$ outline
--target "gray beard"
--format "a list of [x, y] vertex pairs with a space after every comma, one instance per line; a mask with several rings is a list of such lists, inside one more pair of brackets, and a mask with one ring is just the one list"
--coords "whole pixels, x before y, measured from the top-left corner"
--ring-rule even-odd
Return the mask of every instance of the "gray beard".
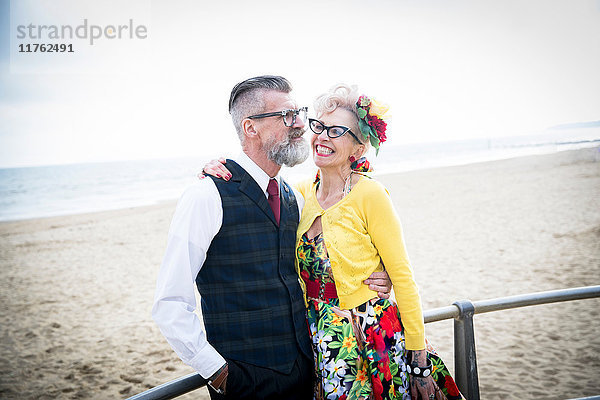
[[292, 138], [297, 136], [304, 131], [298, 129], [293, 129], [284, 140], [278, 143], [274, 140], [265, 144], [263, 149], [267, 151], [267, 155], [268, 159], [278, 165], [284, 165], [290, 167], [292, 167], [305, 161], [309, 155], [309, 146], [306, 140], [292, 141]]

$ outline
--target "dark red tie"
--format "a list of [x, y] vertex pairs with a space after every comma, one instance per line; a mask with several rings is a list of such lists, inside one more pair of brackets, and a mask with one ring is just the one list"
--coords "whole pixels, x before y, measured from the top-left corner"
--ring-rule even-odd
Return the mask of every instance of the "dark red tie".
[[279, 190], [277, 180], [273, 178], [271, 178], [268, 185], [267, 189], [268, 195], [268, 202], [274, 214], [277, 225], [279, 226], [280, 216], [280, 205]]

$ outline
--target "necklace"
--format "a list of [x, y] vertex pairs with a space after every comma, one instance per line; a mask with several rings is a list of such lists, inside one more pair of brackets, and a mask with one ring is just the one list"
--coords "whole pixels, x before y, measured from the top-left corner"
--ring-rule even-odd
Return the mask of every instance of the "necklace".
[[349, 194], [352, 188], [352, 176], [354, 172], [355, 171], [351, 171], [349, 175], [345, 178], [344, 185], [343, 193], [342, 194], [342, 198]]
[[[351, 171], [349, 175], [344, 179], [344, 186], [342, 190], [342, 198], [349, 194], [352, 188], [352, 176], [354, 173], [354, 171]], [[319, 191], [320, 185], [320, 177], [318, 173], [317, 175], [316, 190]]]

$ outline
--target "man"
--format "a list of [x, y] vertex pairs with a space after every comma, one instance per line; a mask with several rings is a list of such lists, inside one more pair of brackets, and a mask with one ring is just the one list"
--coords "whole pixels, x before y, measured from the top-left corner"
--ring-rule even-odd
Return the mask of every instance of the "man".
[[[309, 152], [308, 144], [303, 138], [307, 108], [299, 109], [290, 95], [292, 87], [285, 78], [277, 76], [261, 76], [246, 80], [236, 85], [231, 92], [229, 110], [244, 151], [234, 160], [228, 160], [227, 166], [231, 173], [227, 181], [214, 178], [202, 180], [185, 191], [178, 204], [170, 228], [167, 249], [158, 277], [153, 316], [161, 331], [180, 358], [208, 380], [211, 398], [267, 398], [312, 399], [313, 359], [303, 297], [294, 264], [296, 232], [304, 199], [278, 175], [282, 165], [292, 166], [305, 161]], [[200, 294], [205, 333], [195, 311], [194, 281]], [[375, 291], [381, 287], [370, 285]]]

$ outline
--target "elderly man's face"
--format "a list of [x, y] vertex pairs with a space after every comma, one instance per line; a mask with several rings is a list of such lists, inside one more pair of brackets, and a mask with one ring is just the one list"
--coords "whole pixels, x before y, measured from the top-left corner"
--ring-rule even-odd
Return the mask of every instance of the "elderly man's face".
[[[283, 117], [277, 117], [275, 118], [265, 118], [259, 121], [257, 125], [261, 139], [262, 147], [269, 159], [279, 165], [293, 166], [306, 160], [309, 154], [309, 145], [303, 137], [305, 130], [305, 123], [299, 116], [293, 126], [288, 127], [284, 124]], [[281, 111], [287, 109], [297, 109], [298, 105], [288, 93], [273, 91], [268, 91], [265, 95], [265, 108], [264, 113], [275, 112]]]

